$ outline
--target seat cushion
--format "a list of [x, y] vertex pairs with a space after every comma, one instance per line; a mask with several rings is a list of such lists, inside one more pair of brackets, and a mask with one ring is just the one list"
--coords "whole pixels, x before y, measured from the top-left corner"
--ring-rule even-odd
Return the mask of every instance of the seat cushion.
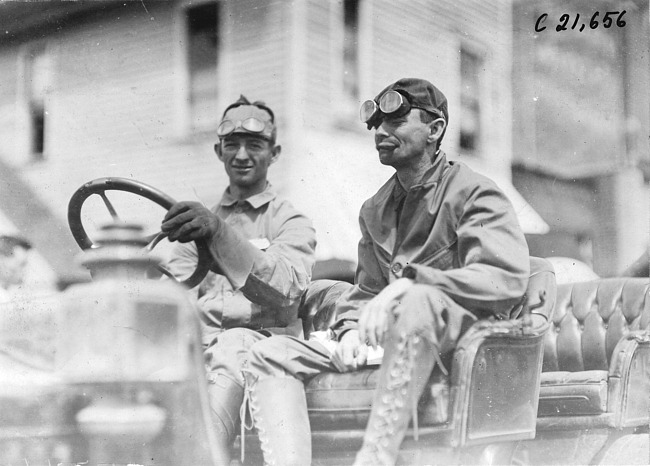
[[649, 286], [647, 278], [625, 278], [602, 279], [586, 282], [558, 285], [551, 330], [545, 335], [545, 349], [543, 363], [543, 372], [562, 371], [578, 372], [608, 369], [616, 346], [622, 337], [630, 331], [646, 329], [650, 326], [650, 301], [648, 292]]
[[[346, 373], [322, 373], [310, 380], [306, 386], [306, 395], [311, 426], [315, 430], [323, 430], [349, 428], [353, 427], [364, 428], [368, 421], [375, 389], [379, 378], [379, 370], [375, 368]], [[433, 379], [420, 401], [418, 408], [418, 418], [421, 425], [431, 425], [446, 421], [449, 396], [447, 377], [434, 375]]]
[[607, 412], [607, 398], [608, 392], [607, 371], [601, 370], [592, 370], [590, 371], [568, 372], [564, 371], [548, 372], [542, 372], [538, 412], [538, 416], [598, 415]]

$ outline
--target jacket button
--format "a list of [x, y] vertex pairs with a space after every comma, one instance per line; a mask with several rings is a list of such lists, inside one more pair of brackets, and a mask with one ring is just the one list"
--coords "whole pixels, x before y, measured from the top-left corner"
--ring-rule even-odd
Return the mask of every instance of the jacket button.
[[392, 265], [391, 270], [394, 274], [398, 274], [402, 269], [403, 268], [401, 263], [397, 262]]

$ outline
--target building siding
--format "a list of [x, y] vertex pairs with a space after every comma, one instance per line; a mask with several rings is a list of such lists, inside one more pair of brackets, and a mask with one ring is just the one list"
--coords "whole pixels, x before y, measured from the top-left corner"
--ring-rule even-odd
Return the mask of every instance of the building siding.
[[[4, 144], [0, 157], [13, 163], [57, 218], [64, 219], [67, 201], [74, 190], [85, 181], [104, 176], [132, 177], [162, 189], [177, 199], [201, 200], [207, 204], [215, 203], [228, 181], [212, 149], [216, 137], [209, 127], [203, 132], [190, 131], [188, 73], [185, 54], [184, 8], [196, 2], [134, 2], [89, 14], [44, 35], [52, 59], [55, 79], [46, 103], [48, 114], [46, 160], [29, 164], [24, 132], [14, 114], [20, 111], [19, 69], [21, 48], [31, 43], [0, 44], [0, 66], [9, 72], [0, 75], [0, 134]], [[325, 197], [322, 189], [335, 190], [341, 218], [322, 227], [323, 238], [335, 224], [349, 227], [343, 235], [332, 231], [331, 236], [350, 245], [341, 253], [337, 243], [323, 254], [340, 254], [353, 261], [356, 256], [357, 208], [393, 172], [377, 163], [371, 134], [358, 120], [358, 102], [344, 101], [341, 75], [343, 55], [343, 7], [338, 1], [223, 0], [219, 2], [221, 39], [217, 75], [219, 111], [243, 94], [252, 99], [262, 99], [275, 110], [283, 152], [279, 162], [271, 167], [270, 180], [284, 194]], [[510, 39], [510, 1], [412, 1], [360, 0], [359, 37], [359, 101], [372, 97], [391, 81], [407, 76], [425, 77], [440, 87], [449, 99], [451, 120], [443, 147], [452, 158], [464, 158], [458, 152], [460, 93], [460, 48], [473, 47], [484, 56], [484, 136], [478, 161], [465, 157], [470, 164], [489, 166], [508, 179], [511, 155]], [[308, 215], [315, 217], [323, 213], [305, 206]], [[322, 186], [316, 194], [311, 186]]]
[[[332, 36], [334, 32], [331, 23], [332, 10], [337, 7], [336, 2], [326, 2], [315, 0], [309, 0], [307, 12], [307, 35], [304, 39], [307, 43], [307, 76], [304, 109], [306, 120], [311, 127], [318, 127], [331, 124], [336, 108], [336, 104], [332, 100], [334, 90], [330, 68], [331, 63], [328, 59], [334, 52], [332, 48]], [[339, 24], [338, 34], [342, 32], [342, 25]], [[342, 16], [339, 17], [342, 22]]]
[[[153, 8], [147, 11], [129, 3], [128, 14], [116, 9], [112, 18], [100, 17], [92, 18], [56, 39], [56, 91], [51, 99], [52, 115], [47, 137], [50, 144], [48, 156], [55, 160], [77, 158], [79, 152], [96, 151], [109, 157], [122, 150], [138, 150], [155, 141], [168, 140], [174, 117], [174, 100], [173, 39], [167, 26], [171, 24], [171, 8]], [[72, 141], [76, 150], [69, 150]], [[104, 26], [108, 19], [112, 27]]]
[[242, 93], [255, 100], [262, 99], [273, 108], [282, 127], [286, 125], [286, 90], [283, 84], [287, 82], [287, 74], [291, 71], [289, 67], [290, 4], [283, 2], [248, 0], [223, 2], [224, 13], [224, 71], [223, 80], [226, 91], [222, 103], [222, 107], [233, 101]]
[[2, 142], [0, 150], [0, 154], [6, 162], [15, 165], [25, 162], [25, 158], [21, 154], [17, 147], [18, 143], [16, 135], [20, 133], [19, 124], [19, 109], [17, 104], [18, 94], [18, 77], [19, 73], [17, 56], [14, 50], [6, 47], [0, 47], [0, 69], [3, 71], [0, 74], [0, 141]]

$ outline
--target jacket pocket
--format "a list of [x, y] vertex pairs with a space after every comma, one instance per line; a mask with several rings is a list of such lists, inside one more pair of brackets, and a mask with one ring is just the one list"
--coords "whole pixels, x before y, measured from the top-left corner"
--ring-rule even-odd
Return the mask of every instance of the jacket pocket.
[[457, 263], [455, 250], [456, 242], [455, 240], [454, 242], [444, 247], [422, 260], [421, 264], [427, 266], [440, 270], [448, 270], [460, 267]]

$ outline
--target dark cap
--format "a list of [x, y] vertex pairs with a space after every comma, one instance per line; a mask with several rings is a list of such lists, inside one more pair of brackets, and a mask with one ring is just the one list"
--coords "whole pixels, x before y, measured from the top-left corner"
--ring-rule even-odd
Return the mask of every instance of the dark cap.
[[443, 117], [448, 124], [449, 121], [447, 99], [441, 91], [428, 81], [417, 78], [403, 78], [387, 87], [378, 94], [375, 100], [379, 101], [380, 97], [386, 92], [393, 89], [408, 98], [411, 107], [422, 109], [429, 112]]

